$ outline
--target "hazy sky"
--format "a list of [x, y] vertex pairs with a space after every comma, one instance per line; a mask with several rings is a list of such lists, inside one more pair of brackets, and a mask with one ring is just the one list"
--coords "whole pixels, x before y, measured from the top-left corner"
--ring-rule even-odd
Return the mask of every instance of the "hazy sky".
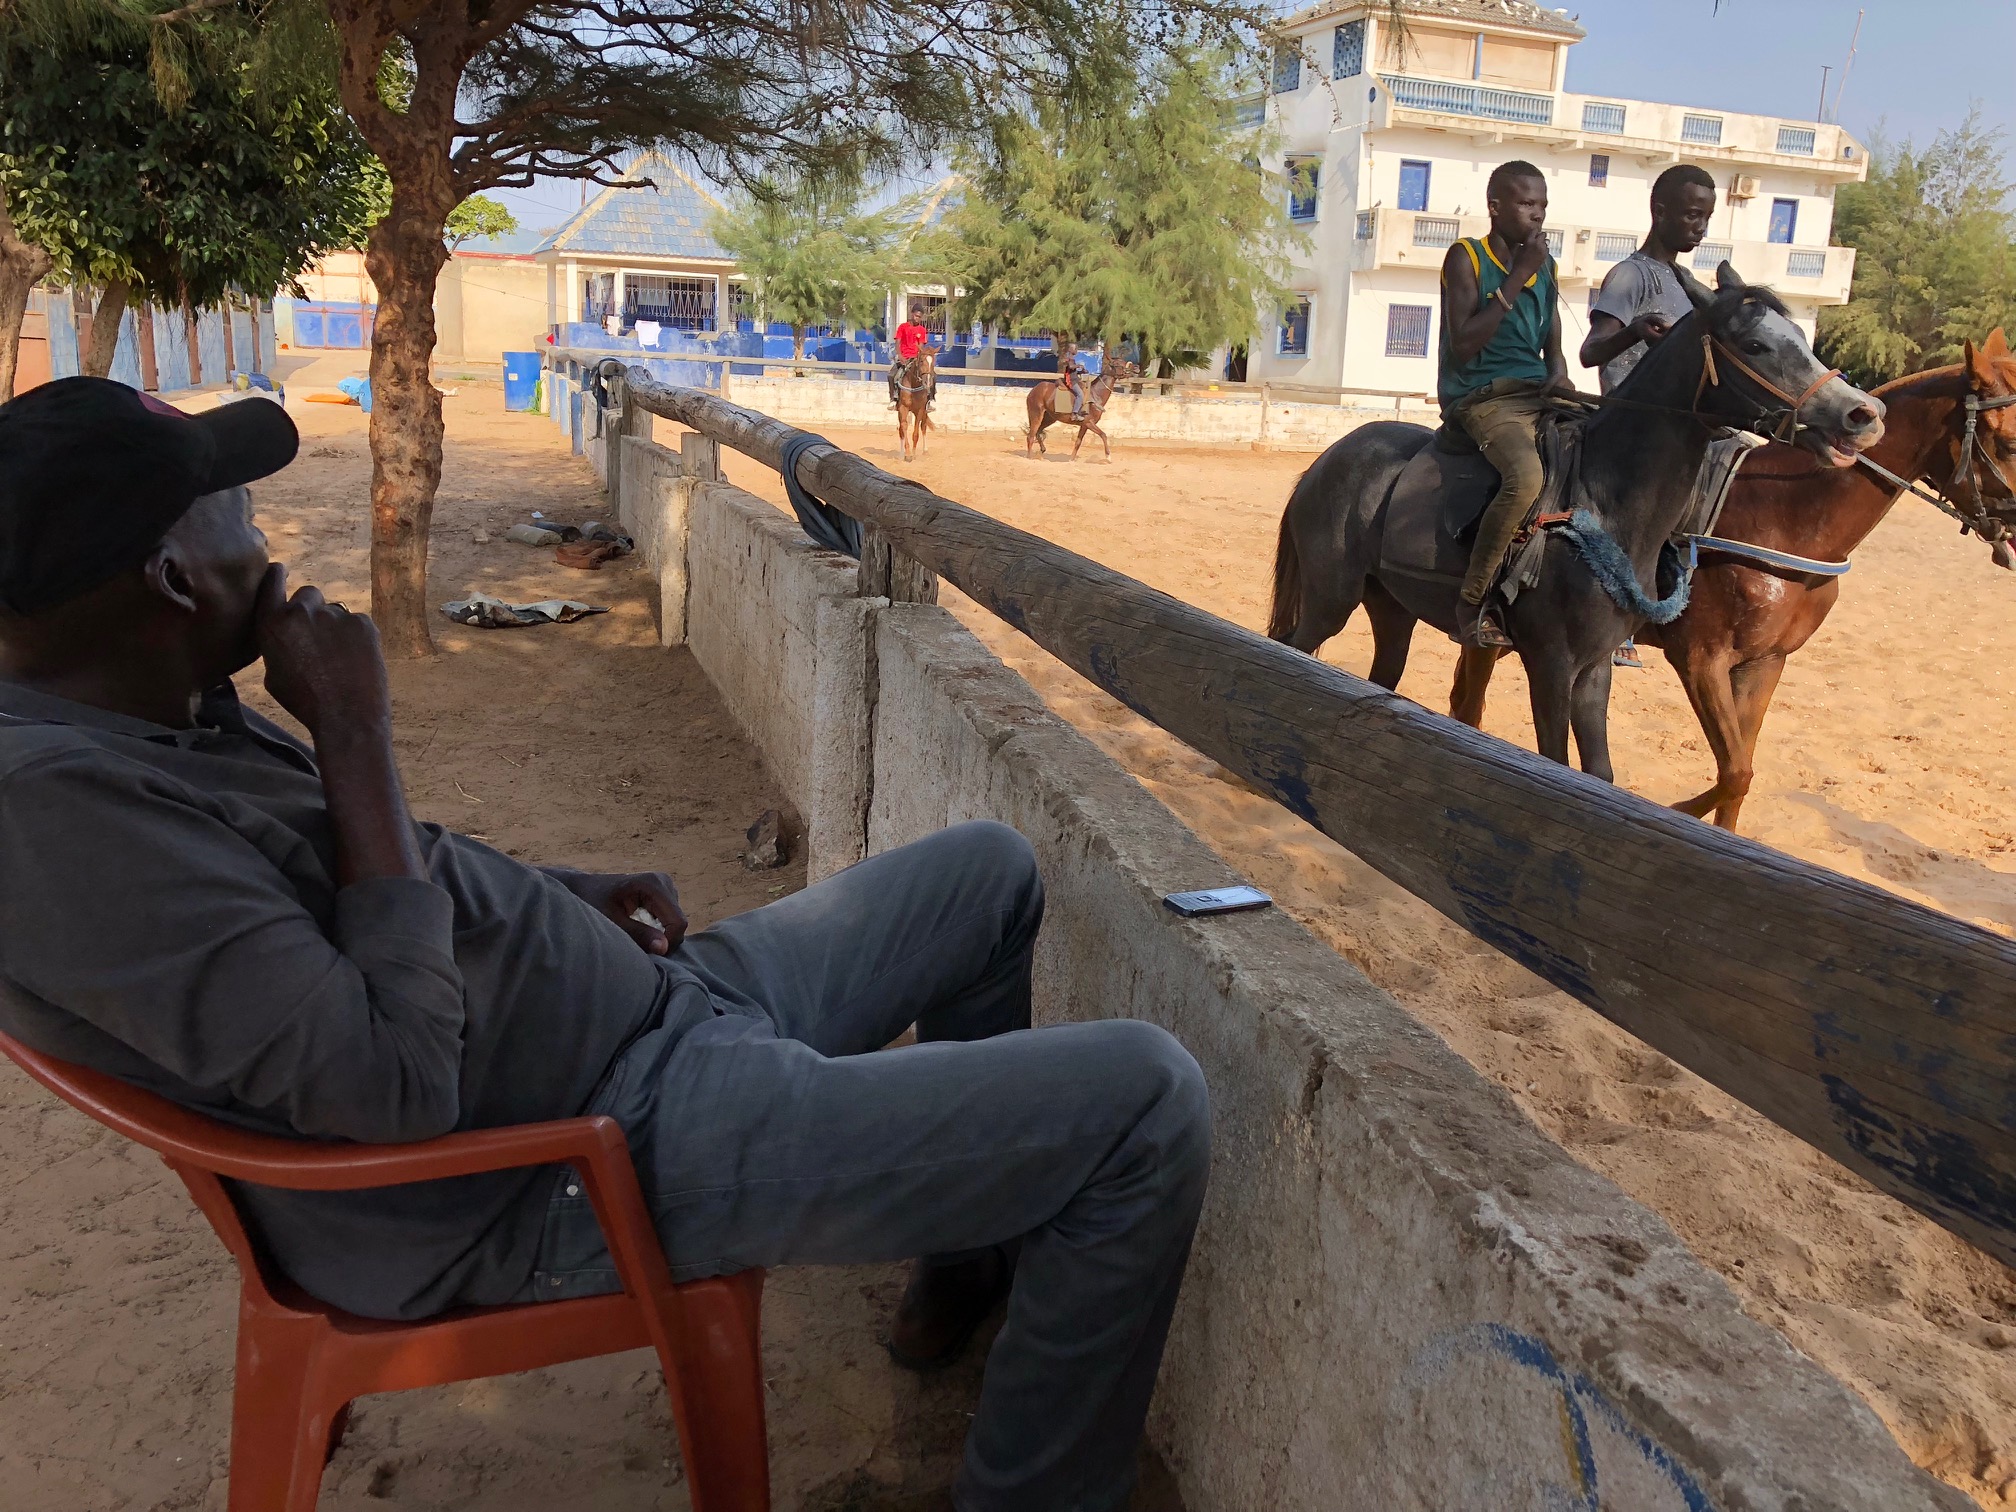
[[[1859, 11], [1865, 11], [1856, 57], [1840, 98], [1839, 121], [1865, 141], [1880, 122], [1888, 137], [1928, 143], [1935, 133], [1958, 123], [1972, 100], [1980, 103], [1984, 120], [2016, 133], [2009, 76], [2016, 59], [2016, 0], [1736, 0], [1650, 0], [1567, 0], [1563, 8], [1578, 15], [1589, 36], [1571, 49], [1567, 83], [1575, 91], [1813, 120], [1818, 110], [1822, 64], [1832, 65], [1828, 97], [1831, 109]], [[551, 182], [527, 191], [499, 191], [524, 228], [513, 244], [528, 247], [540, 229], [561, 222], [580, 203], [578, 185]]]

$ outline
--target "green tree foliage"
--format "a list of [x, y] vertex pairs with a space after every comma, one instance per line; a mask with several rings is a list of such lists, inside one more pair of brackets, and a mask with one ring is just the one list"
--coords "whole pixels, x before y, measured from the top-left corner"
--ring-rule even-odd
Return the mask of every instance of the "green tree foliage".
[[[129, 293], [165, 306], [216, 304], [232, 290], [261, 292], [292, 284], [323, 252], [355, 241], [368, 154], [330, 92], [266, 96], [256, 85], [250, 53], [225, 47], [190, 48], [171, 107], [162, 102], [151, 40], [142, 29], [109, 26], [42, 37], [0, 23], [0, 186], [17, 236], [45, 252], [57, 277], [103, 290], [86, 371], [104, 372]], [[0, 308], [0, 341], [18, 337], [20, 311]]]
[[794, 357], [802, 359], [806, 329], [821, 325], [868, 324], [880, 317], [892, 275], [891, 256], [903, 229], [899, 211], [864, 209], [864, 189], [858, 174], [830, 173], [759, 182], [713, 218], [713, 239], [739, 263], [760, 319], [785, 322], [793, 332]]
[[[447, 216], [444, 227], [444, 241], [451, 253], [468, 240], [509, 236], [519, 229], [519, 222], [505, 205], [491, 196], [476, 194], [458, 204]], [[383, 165], [373, 156], [366, 166], [363, 187], [363, 210], [352, 250], [362, 250], [370, 232], [391, 210], [393, 184]]]
[[1152, 67], [1138, 94], [1112, 96], [1093, 108], [1048, 101], [998, 118], [986, 150], [969, 150], [959, 159], [969, 190], [921, 246], [925, 260], [955, 290], [954, 321], [986, 321], [1017, 333], [1050, 332], [1061, 341], [1134, 337], [1147, 358], [1190, 362], [1222, 343], [1247, 339], [1261, 310], [1282, 307], [1288, 254], [1300, 237], [1286, 217], [1287, 182], [1259, 166], [1268, 146], [1257, 129], [1237, 126], [1231, 112], [1233, 67], [1223, 53], [1181, 47]]
[[1858, 249], [1850, 302], [1819, 313], [1820, 350], [1859, 384], [1869, 385], [1920, 369], [1960, 360], [1962, 345], [2016, 316], [2016, 254], [2010, 242], [2016, 227], [2004, 174], [2002, 131], [1984, 127], [1973, 110], [1958, 128], [1938, 134], [1928, 149], [1875, 144], [1868, 181], [1843, 187], [1837, 195], [1834, 240]]

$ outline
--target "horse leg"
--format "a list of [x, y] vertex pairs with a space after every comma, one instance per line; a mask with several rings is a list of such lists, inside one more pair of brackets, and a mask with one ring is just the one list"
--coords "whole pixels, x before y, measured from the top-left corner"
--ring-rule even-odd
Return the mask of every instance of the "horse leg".
[[1672, 807], [1699, 819], [1732, 803], [1739, 808], [1750, 782], [1749, 764], [1738, 755], [1742, 748], [1741, 725], [1731, 665], [1724, 657], [1678, 656], [1668, 652], [1716, 762], [1717, 781], [1707, 790]]
[[1716, 808], [1715, 823], [1734, 832], [1740, 811], [1754, 776], [1754, 754], [1761, 727], [1784, 669], [1785, 656], [1777, 654], [1739, 665], [1731, 675], [1739, 726], [1740, 764], [1733, 776], [1740, 781], [1740, 790], [1729, 793]]
[[1072, 461], [1078, 460], [1079, 452], [1086, 435], [1087, 427], [1081, 423], [1077, 426], [1077, 433], [1071, 453]]
[[1502, 647], [1466, 647], [1461, 649], [1450, 696], [1450, 716], [1475, 728], [1481, 728], [1488, 690], [1498, 658], [1504, 652]]
[[[1362, 590], [1363, 601], [1374, 636], [1374, 655], [1369, 679], [1389, 691], [1395, 691], [1404, 672], [1417, 619], [1376, 579], [1367, 579]], [[1348, 614], [1348, 609], [1337, 625], [1340, 630]], [[1309, 619], [1305, 611], [1304, 624]]]
[[1531, 710], [1538, 752], [1542, 756], [1568, 766], [1571, 711], [1574, 689], [1574, 675], [1564, 655], [1558, 652], [1552, 655], [1541, 654], [1522, 658], [1528, 677]]
[[1110, 462], [1111, 454], [1110, 441], [1103, 429], [1096, 425], [1091, 427], [1094, 434], [1099, 435], [1104, 451], [1104, 460]]
[[1610, 699], [1613, 664], [1606, 653], [1576, 677], [1570, 699], [1569, 716], [1582, 771], [1606, 781], [1614, 781], [1607, 731], [1607, 717]]

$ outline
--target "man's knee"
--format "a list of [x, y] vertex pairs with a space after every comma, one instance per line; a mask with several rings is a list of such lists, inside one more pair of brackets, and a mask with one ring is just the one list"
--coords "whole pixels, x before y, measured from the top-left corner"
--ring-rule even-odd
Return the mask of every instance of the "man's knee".
[[1040, 919], [1043, 903], [1043, 886], [1036, 854], [1028, 839], [1009, 825], [991, 820], [971, 820], [948, 827], [930, 838], [957, 858], [953, 863], [959, 876], [980, 881], [997, 892], [1017, 919], [1032, 923]]
[[1157, 1153], [1157, 1165], [1180, 1184], [1200, 1191], [1209, 1166], [1211, 1135], [1209, 1094], [1201, 1067], [1177, 1039], [1161, 1027], [1137, 1019], [1099, 1021], [1104, 1080], [1113, 1099], [1137, 1110], [1138, 1129], [1149, 1138]]
[[1480, 449], [1500, 475], [1499, 499], [1514, 499], [1528, 507], [1538, 496], [1544, 484], [1544, 470], [1536, 448], [1530, 437], [1517, 432], [1501, 432], [1488, 439]]

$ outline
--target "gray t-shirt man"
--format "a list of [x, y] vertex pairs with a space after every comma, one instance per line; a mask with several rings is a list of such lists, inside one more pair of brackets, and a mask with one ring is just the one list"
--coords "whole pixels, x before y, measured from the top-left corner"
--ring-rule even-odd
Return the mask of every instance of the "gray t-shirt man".
[[[1676, 323], [1694, 308], [1673, 267], [1636, 249], [1609, 271], [1591, 308], [1591, 314], [1608, 314], [1627, 327], [1642, 314], [1657, 313]], [[1603, 365], [1600, 370], [1601, 392], [1613, 392], [1645, 354], [1646, 344], [1640, 341]]]

